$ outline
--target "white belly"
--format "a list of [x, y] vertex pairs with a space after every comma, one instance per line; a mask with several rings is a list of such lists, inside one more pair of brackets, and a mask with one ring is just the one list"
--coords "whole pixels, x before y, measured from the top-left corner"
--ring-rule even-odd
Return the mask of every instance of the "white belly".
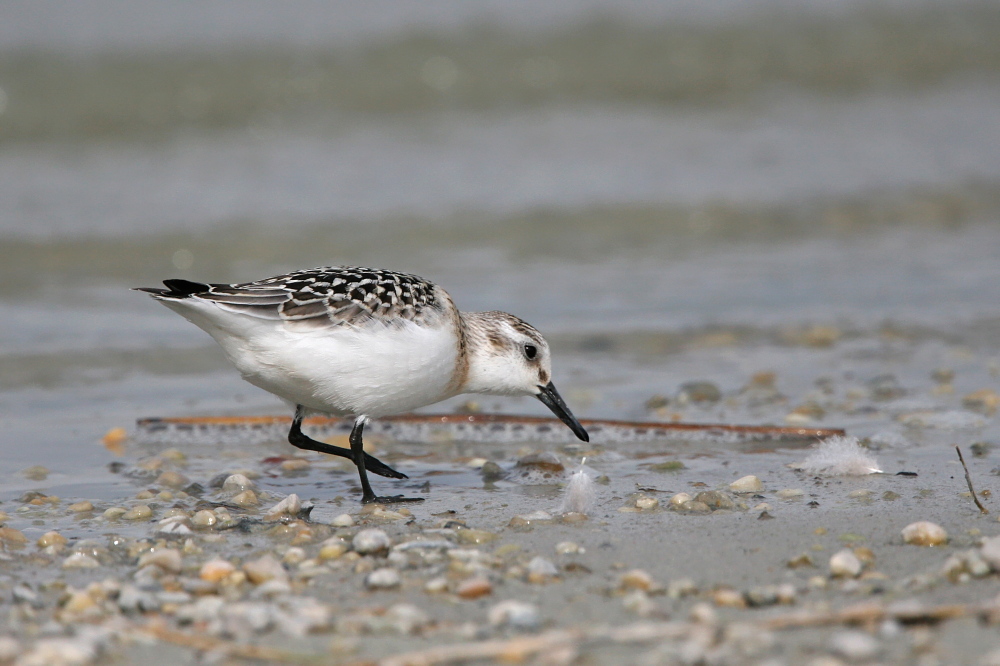
[[405, 320], [400, 326], [369, 325], [362, 328], [337, 327], [296, 331], [279, 321], [239, 317], [240, 322], [222, 322], [202, 308], [201, 316], [175, 308], [214, 337], [246, 380], [286, 400], [314, 410], [340, 415], [383, 416], [407, 411], [437, 402], [454, 394], [453, 380], [458, 357], [458, 348], [454, 332], [447, 328], [426, 328]]

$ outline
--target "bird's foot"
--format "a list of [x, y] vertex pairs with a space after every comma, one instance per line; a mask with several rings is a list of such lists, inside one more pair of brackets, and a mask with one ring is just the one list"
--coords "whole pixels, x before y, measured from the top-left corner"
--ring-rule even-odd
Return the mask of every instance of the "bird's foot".
[[402, 503], [419, 502], [424, 501], [424, 498], [403, 497], [402, 495], [388, 496], [378, 496], [371, 494], [372, 495], [362, 497], [362, 504], [385, 504]]
[[365, 456], [365, 468], [370, 473], [390, 478], [405, 479], [410, 477], [390, 467], [374, 457], [366, 453]]

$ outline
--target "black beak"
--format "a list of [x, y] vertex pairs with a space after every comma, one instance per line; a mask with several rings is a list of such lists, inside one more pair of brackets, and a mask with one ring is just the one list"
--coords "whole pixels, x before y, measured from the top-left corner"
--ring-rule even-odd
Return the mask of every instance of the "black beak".
[[544, 386], [539, 385], [540, 392], [535, 396], [544, 404], [564, 423], [568, 426], [579, 439], [589, 443], [589, 435], [579, 422], [573, 415], [557, 391], [553, 383], [550, 383]]

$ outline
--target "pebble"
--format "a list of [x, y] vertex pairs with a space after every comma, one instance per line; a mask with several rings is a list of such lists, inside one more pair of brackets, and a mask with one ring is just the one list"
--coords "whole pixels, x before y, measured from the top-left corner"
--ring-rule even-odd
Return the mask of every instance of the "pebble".
[[902, 531], [903, 538], [906, 543], [921, 546], [936, 546], [945, 544], [948, 540], [947, 532], [940, 526], [934, 523], [927, 521], [918, 521], [906, 526]]
[[233, 493], [238, 493], [248, 490], [252, 490], [255, 486], [252, 481], [242, 474], [232, 474], [223, 481], [222, 488], [223, 491]]
[[677, 510], [684, 513], [692, 513], [699, 514], [710, 513], [712, 509], [706, 504], [704, 502], [691, 500], [680, 505]]
[[625, 594], [622, 600], [622, 605], [624, 609], [641, 617], [646, 617], [652, 614], [658, 610], [656, 604], [650, 600], [648, 594], [642, 590], [633, 590]]
[[541, 624], [540, 612], [537, 606], [530, 603], [514, 600], [507, 600], [498, 603], [491, 607], [487, 615], [489, 623], [493, 626], [504, 626], [523, 631], [532, 631], [537, 629]]
[[446, 592], [448, 588], [448, 579], [442, 576], [443, 577], [436, 577], [429, 580], [425, 583], [424, 588], [425, 592], [434, 594], [439, 593]]
[[308, 460], [300, 458], [291, 458], [281, 462], [280, 469], [284, 472], [296, 472], [305, 470], [311, 467], [311, 462]]
[[268, 510], [266, 511], [264, 516], [266, 520], [275, 520], [283, 516], [298, 516], [302, 509], [302, 504], [298, 495], [294, 493], [284, 498]]
[[554, 579], [558, 576], [558, 568], [549, 560], [540, 556], [536, 556], [531, 560], [527, 566], [527, 579], [529, 583], [540, 584], [548, 582]]
[[82, 513], [92, 511], [94, 510], [94, 505], [89, 500], [85, 500], [69, 505], [67, 508], [68, 511], [75, 513]]
[[528, 514], [515, 515], [509, 522], [509, 527], [529, 527], [540, 524], [550, 523], [554, 521], [553, 515], [543, 510], [539, 510]]
[[53, 547], [58, 550], [60, 550], [66, 545], [67, 541], [66, 537], [55, 531], [45, 532], [38, 540], [37, 544], [39, 548], [44, 548]]
[[484, 577], [476, 577], [467, 579], [458, 585], [456, 589], [456, 593], [460, 598], [468, 600], [474, 599], [491, 594], [493, 590], [493, 587], [489, 580]]
[[383, 530], [375, 528], [370, 528], [359, 531], [354, 537], [352, 541], [353, 550], [358, 553], [364, 555], [386, 553], [391, 546], [391, 542], [388, 536]]
[[730, 588], [721, 588], [716, 590], [712, 594], [712, 599], [716, 606], [723, 607], [746, 608], [746, 601], [743, 595], [737, 591]]
[[36, 465], [27, 468], [21, 471], [21, 474], [29, 480], [37, 481], [41, 481], [46, 479], [50, 471], [45, 467], [40, 465]]
[[387, 567], [374, 570], [365, 577], [365, 585], [370, 589], [389, 589], [397, 587], [401, 584], [401, 577], [399, 572], [395, 568]]
[[465, 529], [457, 531], [456, 539], [460, 544], [467, 545], [474, 545], [485, 544], [494, 541], [499, 538], [498, 534], [484, 530], [474, 529]]
[[95, 568], [100, 566], [99, 560], [87, 554], [77, 552], [79, 553], [74, 553], [65, 559], [62, 564], [62, 568], [67, 569], [74, 569]]
[[651, 497], [640, 497], [635, 501], [635, 505], [638, 509], [643, 510], [651, 510], [657, 508], [659, 505], [659, 500], [655, 498]]
[[653, 578], [647, 571], [640, 569], [632, 569], [621, 575], [619, 579], [619, 588], [624, 589], [633, 589], [647, 592], [657, 587]]
[[980, 390], [973, 392], [963, 397], [962, 403], [965, 408], [974, 411], [990, 416], [994, 415], [1000, 405], [1000, 395], [994, 389], [985, 388]]
[[720, 509], [727, 510], [735, 508], [735, 504], [729, 496], [719, 491], [703, 491], [695, 495], [693, 501], [703, 503], [713, 510]]
[[138, 561], [139, 568], [149, 565], [154, 565], [169, 573], [180, 573], [182, 566], [182, 556], [179, 550], [172, 548], [157, 548], [142, 555]]
[[335, 527], [350, 527], [354, 526], [355, 522], [354, 518], [349, 514], [345, 513], [337, 516], [332, 520], [330, 524]]
[[764, 486], [761, 480], [756, 475], [747, 475], [729, 484], [730, 491], [737, 493], [754, 493], [764, 491]]
[[680, 492], [675, 494], [670, 498], [669, 503], [672, 508], [677, 508], [687, 502], [691, 501], [694, 498], [688, 493], [684, 492]]
[[332, 537], [321, 544], [320, 550], [318, 556], [322, 560], [330, 560], [337, 559], [344, 555], [348, 549], [347, 544], [338, 537]]
[[800, 489], [784, 489], [777, 492], [776, 496], [781, 499], [789, 499], [798, 498], [804, 496], [804, 491]]
[[680, 405], [684, 405], [692, 403], [711, 403], [718, 402], [722, 396], [720, 389], [713, 383], [705, 381], [685, 382], [679, 389], [676, 399]]
[[678, 599], [697, 594], [698, 590], [697, 584], [691, 578], [683, 578], [670, 581], [668, 585], [666, 593], [669, 598], [674, 599]]
[[556, 554], [582, 554], [586, 552], [585, 549], [574, 542], [570, 541], [564, 541], [556, 544], [555, 548]]
[[236, 571], [236, 566], [226, 560], [219, 558], [215, 558], [204, 563], [201, 568], [199, 574], [199, 579], [212, 583], [219, 583]]
[[170, 488], [178, 489], [186, 486], [191, 482], [183, 475], [174, 471], [169, 470], [160, 474], [157, 478], [155, 482], [157, 486], [164, 486]]
[[270, 555], [265, 555], [258, 559], [244, 563], [242, 568], [249, 581], [257, 585], [273, 580], [287, 581], [287, 573], [280, 562]]
[[240, 492], [231, 498], [232, 503], [242, 508], [248, 508], [256, 506], [259, 502], [259, 499], [254, 491], [249, 489]]
[[829, 647], [833, 653], [852, 662], [866, 662], [876, 657], [880, 650], [879, 642], [870, 635], [864, 632], [855, 630], [839, 631], [830, 638]]
[[984, 540], [979, 553], [981, 558], [995, 571], [1000, 571], [1000, 536], [996, 536]]
[[191, 519], [194, 526], [201, 528], [213, 527], [218, 521], [218, 516], [212, 511], [203, 509], [196, 512]]
[[837, 577], [856, 578], [861, 572], [863, 567], [861, 562], [855, 554], [850, 549], [844, 549], [831, 556], [829, 563], [829, 567], [831, 575]]
[[121, 519], [130, 521], [149, 520], [153, 515], [152, 509], [147, 505], [141, 504], [123, 512], [120, 516]]
[[387, 610], [383, 618], [387, 623], [389, 628], [402, 635], [410, 635], [418, 632], [430, 623], [431, 619], [425, 612], [413, 604], [405, 603], [400, 603], [392, 606]]

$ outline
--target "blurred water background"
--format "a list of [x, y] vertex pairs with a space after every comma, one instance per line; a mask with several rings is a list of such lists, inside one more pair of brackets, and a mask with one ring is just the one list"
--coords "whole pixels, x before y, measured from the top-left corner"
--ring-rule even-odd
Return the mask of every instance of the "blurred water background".
[[[279, 402], [241, 381], [206, 334], [128, 287], [154, 285], [167, 276], [219, 282], [257, 279], [290, 269], [337, 263], [393, 268], [424, 275], [446, 286], [462, 309], [506, 309], [536, 324], [556, 345], [556, 380], [581, 417], [641, 417], [644, 398], [693, 378], [711, 378], [726, 391], [738, 390], [755, 371], [776, 371], [785, 391], [806, 390], [821, 372], [837, 372], [843, 355], [819, 369], [800, 366], [794, 330], [833, 330], [833, 340], [867, 339], [871, 376], [894, 362], [873, 352], [891, 331], [932, 345], [924, 366], [966, 348], [970, 390], [991, 381], [980, 360], [1000, 347], [1000, 3], [951, 0], [751, 0], [619, 2], [425, 0], [419, 3], [85, 1], [24, 0], [0, 7], [0, 479], [39, 461], [76, 479], [99, 473], [110, 457], [96, 442], [112, 426], [128, 426], [140, 415], [283, 412]], [[487, 406], [541, 413], [541, 406], [487, 402]]]

